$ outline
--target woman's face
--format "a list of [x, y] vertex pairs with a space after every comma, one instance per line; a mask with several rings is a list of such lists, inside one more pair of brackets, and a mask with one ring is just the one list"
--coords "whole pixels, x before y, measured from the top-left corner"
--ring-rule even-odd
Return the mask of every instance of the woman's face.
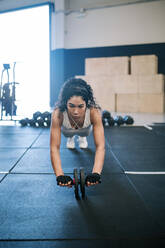
[[82, 98], [81, 96], [73, 96], [68, 100], [67, 104], [67, 108], [69, 115], [75, 119], [79, 119], [79, 118], [83, 117], [86, 109], [86, 103]]

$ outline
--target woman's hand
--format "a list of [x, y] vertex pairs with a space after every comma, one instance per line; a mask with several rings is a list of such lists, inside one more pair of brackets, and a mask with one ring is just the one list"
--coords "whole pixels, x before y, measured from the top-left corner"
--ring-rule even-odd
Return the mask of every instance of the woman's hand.
[[88, 174], [85, 180], [86, 185], [89, 186], [95, 185], [101, 183], [101, 177], [99, 173], [91, 173], [89, 174]]
[[61, 175], [56, 178], [57, 182], [57, 185], [64, 187], [70, 187], [68, 188], [72, 187], [73, 183], [73, 181], [71, 177], [69, 176], [63, 175]]

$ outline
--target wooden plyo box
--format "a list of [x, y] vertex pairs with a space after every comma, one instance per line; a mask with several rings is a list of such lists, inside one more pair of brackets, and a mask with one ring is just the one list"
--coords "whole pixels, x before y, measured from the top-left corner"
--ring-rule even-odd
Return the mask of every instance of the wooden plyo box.
[[93, 89], [94, 95], [98, 103], [102, 108], [102, 109], [106, 109], [110, 111], [125, 112], [131, 112], [154, 113], [162, 113], [165, 111], [164, 96], [164, 75], [159, 74], [155, 75], [132, 75], [114, 76], [108, 77], [110, 76], [96, 76], [92, 75], [82, 76], [78, 76], [76, 77], [84, 79], [87, 83], [91, 85], [92, 89]]
[[164, 94], [117, 94], [116, 97], [116, 111], [119, 112], [132, 112], [151, 113], [164, 113], [165, 109], [165, 99]]
[[116, 95], [114, 94], [108, 94], [108, 97], [102, 97], [101, 95], [97, 96], [96, 97], [96, 101], [101, 108], [103, 109], [101, 110], [105, 110], [106, 108], [106, 110], [115, 112], [116, 110]]
[[107, 94], [107, 92], [110, 93], [115, 93], [114, 90], [115, 90], [114, 86], [114, 82], [113, 78], [105, 76], [87, 75], [85, 76], [76, 76], [76, 78], [80, 78], [84, 80], [91, 86], [94, 91], [95, 88], [95, 94], [100, 95], [100, 94], [104, 95], [104, 93]]
[[116, 96], [114, 92], [113, 81], [113, 80], [111, 81], [109, 77], [103, 76], [92, 76], [86, 75], [88, 76], [76, 76], [76, 78], [80, 78], [86, 81], [92, 88], [94, 94], [95, 100], [96, 98], [96, 103], [98, 103], [102, 109], [106, 109], [110, 111], [116, 111]]
[[107, 81], [103, 84], [96, 81], [92, 81], [90, 82], [92, 83], [88, 82], [91, 86], [93, 90], [94, 96], [96, 100], [96, 101], [100, 106], [102, 109], [106, 109], [110, 111], [115, 111], [116, 107], [116, 104], [115, 93], [113, 93], [111, 89], [112, 87], [112, 85]]
[[104, 57], [102, 58], [89, 58], [85, 60], [85, 74], [88, 75], [105, 75], [103, 76], [110, 75], [127, 75], [129, 71], [129, 57]]
[[114, 92], [117, 94], [137, 94], [138, 92], [138, 78], [137, 76], [129, 75], [122, 75], [124, 76], [120, 75], [122, 76], [115, 76], [111, 77], [111, 79], [113, 82]]
[[164, 75], [160, 74], [156, 74], [158, 75], [149, 75], [137, 76], [138, 78], [138, 93], [141, 94], [160, 94], [164, 93], [165, 89], [164, 86]]
[[114, 87], [113, 78], [106, 76], [96, 76], [92, 75], [92, 76], [87, 75], [84, 79], [87, 83], [91, 85], [92, 88], [96, 88], [96, 86], [98, 90], [98, 94], [104, 94], [104, 91], [106, 94], [108, 90], [109, 93], [114, 93]]
[[153, 75], [158, 73], [158, 59], [156, 55], [142, 55], [138, 56], [131, 56], [131, 74], [134, 75]]
[[117, 94], [116, 97], [116, 111], [119, 112], [138, 112], [138, 107], [139, 101], [138, 103], [139, 97], [138, 99], [138, 94]]
[[164, 113], [165, 109], [165, 99], [164, 94], [139, 94], [139, 112], [146, 113]]
[[81, 78], [91, 85], [92, 88], [97, 86], [94, 85], [98, 85], [100, 87], [97, 87], [99, 95], [100, 94], [107, 94], [107, 92], [111, 93], [126, 94], [134, 94], [138, 93], [138, 77], [136, 76], [129, 75], [111, 76], [97, 75], [99, 76], [93, 75], [88, 75], [84, 76], [75, 76]]

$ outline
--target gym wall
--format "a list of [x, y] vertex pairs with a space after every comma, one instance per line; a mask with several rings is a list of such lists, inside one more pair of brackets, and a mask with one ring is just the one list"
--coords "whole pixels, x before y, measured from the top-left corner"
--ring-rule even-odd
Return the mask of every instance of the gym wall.
[[67, 49], [91, 47], [116, 46], [125, 45], [141, 44], [156, 43], [165, 42], [165, 33], [164, 29], [165, 17], [164, 13], [165, 9], [165, 1], [155, 1], [157, 2], [152, 2], [136, 4], [99, 9], [88, 10], [82, 14], [76, 12], [65, 16], [65, 48]]
[[75, 77], [81, 78], [88, 82], [92, 87], [95, 97], [102, 109], [105, 109], [111, 111], [128, 113], [129, 112], [152, 113], [164, 113], [165, 109], [165, 89], [164, 74], [158, 74], [158, 59], [156, 55], [138, 55], [129, 57], [127, 56], [112, 57], [94, 58], [87, 58], [85, 62], [85, 75], [79, 75]]
[[[56, 26], [62, 22], [58, 22], [58, 18], [64, 21], [60, 29], [61, 34], [55, 34], [56, 36], [51, 54], [51, 59], [53, 63], [53, 67], [51, 71], [51, 106], [53, 106], [58, 96], [60, 87], [67, 78], [85, 74], [85, 58], [104, 57], [125, 56], [154, 54], [158, 56], [158, 73], [165, 74], [165, 33], [164, 29], [165, 17], [165, 1], [155, 1], [151, 2], [141, 3], [117, 7], [106, 8], [89, 10], [81, 15], [81, 13], [74, 12], [68, 15], [62, 14], [63, 13], [56, 14]], [[61, 41], [60, 43], [60, 37], [62, 37]]]

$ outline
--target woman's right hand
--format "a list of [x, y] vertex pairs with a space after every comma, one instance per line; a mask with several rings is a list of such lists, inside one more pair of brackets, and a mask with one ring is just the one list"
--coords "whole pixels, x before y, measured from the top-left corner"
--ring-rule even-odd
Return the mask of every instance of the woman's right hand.
[[89, 186], [95, 185], [101, 183], [101, 175], [98, 173], [91, 173], [87, 175], [85, 181], [86, 185]]

